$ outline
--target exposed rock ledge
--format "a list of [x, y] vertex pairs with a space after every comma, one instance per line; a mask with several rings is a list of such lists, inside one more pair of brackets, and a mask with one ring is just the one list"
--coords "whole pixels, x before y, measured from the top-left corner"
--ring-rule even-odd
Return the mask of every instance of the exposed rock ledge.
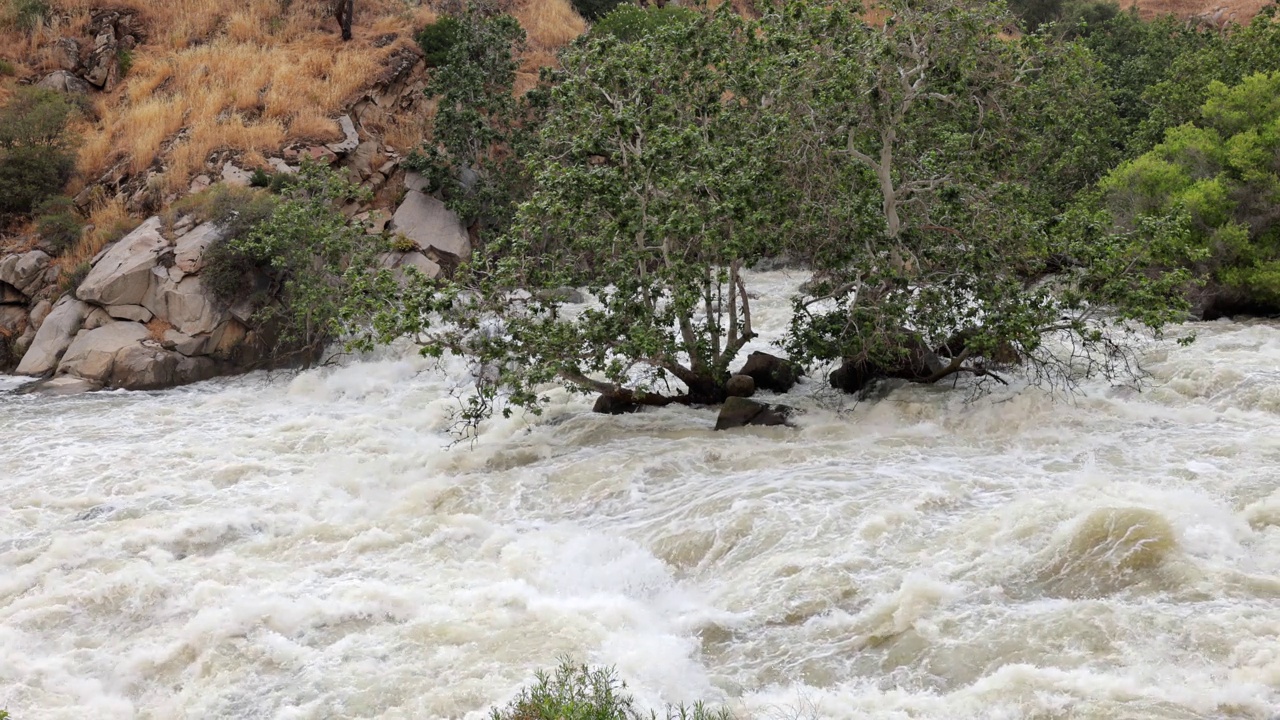
[[[260, 358], [253, 331], [205, 289], [200, 277], [205, 249], [221, 235], [215, 224], [201, 224], [171, 239], [163, 235], [160, 217], [152, 217], [96, 257], [89, 273], [72, 294], [64, 295], [46, 310], [38, 304], [28, 317], [27, 342], [15, 345], [23, 351], [16, 372], [58, 380], [47, 385], [50, 391], [104, 387], [142, 390], [169, 387], [245, 370]], [[6, 258], [0, 265], [0, 278], [22, 294], [32, 293], [49, 258], [36, 251]]]

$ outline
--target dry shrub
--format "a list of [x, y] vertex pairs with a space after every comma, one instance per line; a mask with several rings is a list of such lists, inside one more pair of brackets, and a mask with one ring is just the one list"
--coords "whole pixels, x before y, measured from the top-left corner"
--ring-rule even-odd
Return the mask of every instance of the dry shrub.
[[152, 320], [148, 321], [145, 325], [150, 337], [153, 341], [160, 342], [164, 340], [165, 333], [169, 330], [174, 329], [174, 326], [165, 319], [155, 316]]
[[79, 242], [68, 252], [63, 254], [57, 261], [64, 272], [90, 261], [107, 245], [121, 238], [136, 227], [140, 223], [129, 215], [122, 201], [118, 199], [94, 202], [87, 222], [93, 226], [92, 230], [83, 234]]
[[586, 31], [586, 22], [574, 9], [568, 0], [525, 0], [512, 12], [527, 32], [530, 50], [553, 50], [564, 46]]

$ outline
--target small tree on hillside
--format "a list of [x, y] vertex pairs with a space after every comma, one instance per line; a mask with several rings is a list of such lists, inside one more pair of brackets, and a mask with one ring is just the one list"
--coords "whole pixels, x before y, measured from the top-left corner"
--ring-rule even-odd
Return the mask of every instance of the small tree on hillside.
[[65, 96], [53, 91], [35, 88], [22, 88], [0, 111], [0, 214], [29, 212], [42, 201], [59, 192], [70, 178], [74, 165], [71, 143], [66, 126], [76, 110]]

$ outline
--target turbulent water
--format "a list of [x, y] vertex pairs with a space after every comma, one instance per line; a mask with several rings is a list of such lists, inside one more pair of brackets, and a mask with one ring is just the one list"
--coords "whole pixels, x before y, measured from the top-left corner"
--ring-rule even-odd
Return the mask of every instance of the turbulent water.
[[[159, 393], [112, 392], [65, 398], [0, 395], [0, 704], [17, 720], [152, 718], [480, 718], [561, 656], [615, 667], [646, 706], [707, 698], [749, 718], [1272, 718], [1280, 714], [1280, 325], [1258, 322], [1199, 325], [1196, 345], [1148, 351], [1153, 381], [1143, 393], [1091, 385], [1069, 402], [1016, 386], [977, 400], [946, 388], [906, 387], [881, 400], [837, 407], [813, 380], [783, 399], [807, 410], [797, 427], [714, 432], [712, 410], [668, 408], [620, 418], [591, 415], [587, 399], [558, 393], [546, 415], [492, 421], [475, 447], [448, 447], [452, 389], [468, 376], [461, 363], [440, 371], [406, 351], [294, 376], [252, 376]], [[758, 277], [757, 321], [779, 332], [789, 277]]]

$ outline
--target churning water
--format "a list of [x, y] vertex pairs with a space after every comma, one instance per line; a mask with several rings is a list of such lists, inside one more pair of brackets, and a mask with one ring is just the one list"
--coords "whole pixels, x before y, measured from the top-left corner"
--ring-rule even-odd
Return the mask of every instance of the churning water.
[[[103, 393], [67, 398], [0, 395], [0, 703], [18, 720], [149, 718], [478, 718], [561, 656], [617, 667], [637, 698], [650, 705], [707, 698], [750, 718], [1271, 718], [1280, 713], [1280, 326], [1221, 322], [1201, 326], [1195, 346], [1151, 349], [1152, 384], [1141, 394], [1093, 384], [1071, 402], [1012, 387], [975, 401], [947, 388], [911, 387], [837, 411], [811, 381], [783, 400], [807, 409], [797, 429], [763, 428], [714, 433], [712, 410], [668, 408], [620, 418], [592, 415], [586, 398], [557, 394], [547, 414], [490, 422], [476, 446], [447, 448], [453, 388], [469, 376], [461, 362], [441, 371], [405, 351], [293, 376], [252, 376], [159, 393]], [[780, 332], [790, 277], [757, 276], [757, 321]]]

